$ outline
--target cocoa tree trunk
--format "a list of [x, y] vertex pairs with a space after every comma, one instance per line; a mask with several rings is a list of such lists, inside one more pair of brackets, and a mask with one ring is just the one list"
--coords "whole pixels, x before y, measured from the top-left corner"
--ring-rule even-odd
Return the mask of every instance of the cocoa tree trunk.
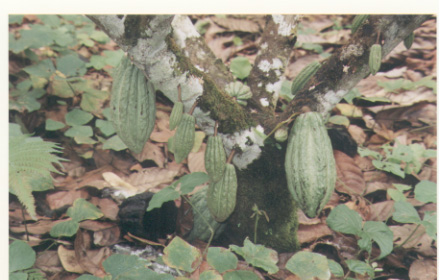
[[[371, 15], [361, 29], [354, 34], [348, 43], [336, 51], [323, 65], [304, 90], [297, 94], [284, 112], [275, 114], [278, 95], [284, 78], [283, 74], [295, 41], [295, 36], [292, 32], [299, 22], [299, 15], [278, 15], [266, 16], [266, 25], [261, 37], [260, 49], [247, 83], [254, 95], [246, 107], [241, 107], [225, 93], [225, 86], [235, 80], [227, 68], [212, 52], [198, 33], [188, 17], [183, 15], [90, 15], [89, 17], [121, 47], [145, 73], [154, 86], [173, 102], [177, 101], [177, 86], [181, 84], [184, 107], [187, 112], [197, 98], [199, 104], [193, 114], [199, 127], [208, 135], [213, 134], [215, 120], [219, 122], [219, 131], [228, 153], [238, 146], [240, 150], [232, 162], [238, 169], [238, 182], [237, 207], [228, 221], [228, 234], [233, 242], [240, 243], [247, 236], [260, 243], [281, 251], [292, 251], [299, 248], [296, 233], [298, 225], [296, 209], [288, 191], [284, 171], [284, 161], [285, 145], [281, 150], [270, 144], [265, 144], [260, 132], [268, 134], [282, 122], [290, 120], [290, 116], [305, 109], [319, 112], [326, 117], [334, 106], [361, 80], [369, 75], [368, 58], [370, 46], [377, 42], [382, 43], [383, 58], [430, 16], [426, 15]], [[252, 208], [256, 206], [267, 213], [269, 220], [261, 216], [256, 226]]]

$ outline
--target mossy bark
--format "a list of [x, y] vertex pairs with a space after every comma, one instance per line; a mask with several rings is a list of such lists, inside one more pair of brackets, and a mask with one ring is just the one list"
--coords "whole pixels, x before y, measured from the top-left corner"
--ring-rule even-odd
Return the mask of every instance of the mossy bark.
[[[284, 169], [284, 159], [285, 147], [281, 150], [270, 144], [265, 147], [261, 157], [256, 161], [250, 165], [248, 169], [237, 172], [238, 182], [237, 202], [235, 210], [229, 219], [227, 228], [225, 231], [225, 237], [230, 242], [242, 245], [243, 240], [248, 236], [254, 243], [256, 234], [256, 242], [272, 248], [280, 252], [292, 252], [299, 249], [299, 243], [297, 239], [298, 220], [297, 215], [297, 208], [288, 190]], [[256, 216], [253, 209], [255, 204], [260, 211], [265, 211], [269, 220], [268, 222], [264, 214], [260, 216], [256, 225]]]

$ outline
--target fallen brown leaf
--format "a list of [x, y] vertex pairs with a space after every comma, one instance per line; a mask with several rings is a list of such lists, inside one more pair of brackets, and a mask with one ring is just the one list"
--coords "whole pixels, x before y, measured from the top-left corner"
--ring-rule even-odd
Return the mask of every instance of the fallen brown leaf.
[[390, 200], [389, 200], [371, 204], [370, 207], [370, 220], [373, 221], [386, 221], [391, 217], [393, 212], [394, 212], [394, 201]]
[[348, 130], [348, 131], [352, 137], [358, 145], [362, 146], [366, 140], [367, 137], [363, 129], [360, 127], [356, 125], [349, 125]]
[[409, 271], [409, 276], [410, 280], [436, 280], [437, 278], [437, 264], [436, 260], [427, 259], [425, 260], [415, 260], [411, 265]]
[[46, 202], [50, 209], [52, 210], [59, 209], [65, 206], [69, 205], [73, 205], [73, 203], [76, 199], [81, 198], [87, 199], [91, 196], [90, 195], [87, 191], [83, 189], [78, 190], [60, 191], [52, 193], [48, 193], [46, 196]]
[[49, 220], [40, 220], [36, 222], [28, 224], [25, 226], [24, 224], [19, 226], [10, 226], [10, 231], [16, 233], [23, 233], [27, 231], [30, 234], [41, 235], [49, 233], [51, 229], [54, 225], [64, 221], [65, 220], [55, 220], [57, 221]]
[[314, 242], [315, 241], [322, 237], [332, 235], [332, 230], [326, 225], [322, 223], [321, 224], [311, 225], [301, 225], [300, 223], [298, 230], [298, 240], [301, 244], [306, 243]]
[[[415, 232], [410, 240], [403, 245], [403, 248], [409, 249], [413, 250], [426, 257], [434, 257], [437, 253], [436, 248], [431, 245], [433, 241], [425, 232], [424, 227], [419, 227]], [[398, 245], [402, 244], [410, 235], [415, 229], [418, 226], [414, 224], [407, 224], [400, 226], [391, 226], [389, 227], [393, 233], [394, 237], [394, 243]]]
[[63, 267], [66, 271], [71, 272], [82, 274], [85, 273], [84, 269], [81, 267], [76, 258], [74, 250], [70, 250], [66, 249], [62, 244], [58, 248], [58, 255], [60, 260]]
[[161, 148], [158, 144], [154, 144], [149, 141], [148, 141], [140, 154], [133, 154], [134, 157], [140, 162], [142, 162], [146, 160], [151, 160], [155, 162], [158, 167], [163, 168], [164, 166], [165, 160], [165, 156]]
[[38, 253], [36, 258], [35, 267], [47, 273], [54, 274], [63, 270], [60, 259], [59, 259], [57, 251], [49, 250]]
[[206, 144], [203, 143], [200, 148], [198, 152], [194, 153], [190, 153], [188, 156], [188, 167], [191, 173], [194, 172], [206, 172], [205, 168], [204, 157], [205, 152], [206, 148]]
[[351, 195], [362, 195], [365, 191], [365, 183], [361, 169], [357, 166], [354, 160], [343, 152], [335, 150], [334, 152], [335, 162], [336, 160], [337, 179], [335, 188], [338, 192], [345, 193]]

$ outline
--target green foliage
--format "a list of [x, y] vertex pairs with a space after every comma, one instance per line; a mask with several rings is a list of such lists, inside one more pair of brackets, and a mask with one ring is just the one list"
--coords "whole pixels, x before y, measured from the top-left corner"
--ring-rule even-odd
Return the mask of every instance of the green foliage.
[[315, 253], [311, 252], [305, 252], [301, 251], [292, 256], [286, 263], [286, 269], [287, 269], [302, 279], [307, 280], [311, 280], [315, 279], [326, 280], [330, 279], [331, 273], [328, 261], [326, 257], [320, 254]]
[[410, 81], [412, 80], [403, 79], [399, 79], [388, 81], [378, 81], [377, 84], [388, 92], [399, 93], [403, 91], [414, 90], [420, 87], [424, 87], [431, 88], [435, 94], [436, 92], [437, 94], [437, 84], [433, 76], [428, 76], [414, 82]]
[[9, 280], [24, 280], [31, 279], [29, 280], [45, 279], [42, 273], [37, 269], [30, 269], [34, 264], [36, 260], [36, 254], [34, 250], [27, 243], [23, 241], [18, 240], [13, 242], [9, 245]]
[[67, 215], [72, 219], [65, 221], [61, 222], [55, 225], [51, 228], [50, 234], [55, 237], [66, 236], [73, 236], [77, 231], [79, 227], [79, 222], [90, 219], [98, 219], [104, 215], [96, 206], [82, 198], [80, 198], [74, 201], [74, 205], [67, 210]]
[[357, 274], [363, 275], [367, 274], [369, 277], [373, 278], [374, 276], [374, 269], [368, 264], [364, 262], [357, 260], [346, 260], [347, 265], [350, 271], [351, 271]]
[[251, 280], [258, 280], [260, 279], [256, 274], [251, 271], [241, 270], [237, 270], [229, 272], [228, 272], [223, 275], [223, 280], [244, 280], [242, 279]]
[[278, 272], [278, 267], [276, 264], [278, 261], [278, 257], [277, 252], [271, 249], [267, 248], [262, 245], [256, 245], [251, 242], [247, 237], [244, 241], [244, 247], [239, 247], [235, 245], [231, 245], [229, 246], [234, 252], [238, 254], [244, 258], [246, 262], [256, 267], [262, 268], [267, 271], [271, 274]]
[[175, 237], [168, 245], [164, 250], [163, 261], [170, 267], [189, 272], [193, 272], [201, 262], [201, 254], [199, 250], [188, 243], [179, 237]]
[[426, 150], [422, 145], [416, 143], [408, 145], [403, 145], [397, 142], [397, 145], [393, 147], [388, 144], [383, 145], [382, 148], [385, 155], [384, 157], [379, 153], [368, 149], [359, 147], [358, 151], [362, 157], [369, 156], [373, 158], [372, 164], [378, 169], [390, 172], [400, 177], [404, 178], [406, 174], [415, 174], [419, 173], [422, 167], [424, 160], [428, 158], [432, 158], [436, 157], [436, 151], [430, 149]]
[[248, 59], [248, 58], [240, 56], [231, 60], [230, 68], [234, 76], [241, 80], [243, 80], [248, 77], [252, 68], [252, 66]]
[[228, 270], [236, 269], [238, 264], [238, 260], [236, 256], [229, 250], [224, 248], [218, 247], [210, 247], [208, 250], [207, 259], [208, 263], [216, 270], [221, 273], [222, 273]]
[[[20, 201], [28, 211], [32, 218], [36, 218], [34, 199], [32, 195], [32, 191], [41, 191], [42, 189], [35, 188], [36, 182], [42, 182], [43, 179], [46, 183], [51, 181], [51, 172], [60, 173], [53, 164], [60, 165], [62, 159], [53, 153], [60, 153], [61, 148], [55, 143], [43, 141], [41, 138], [22, 134], [16, 126], [10, 125], [9, 146], [9, 191], [13, 194], [17, 196]], [[49, 185], [49, 188], [53, 187]]]

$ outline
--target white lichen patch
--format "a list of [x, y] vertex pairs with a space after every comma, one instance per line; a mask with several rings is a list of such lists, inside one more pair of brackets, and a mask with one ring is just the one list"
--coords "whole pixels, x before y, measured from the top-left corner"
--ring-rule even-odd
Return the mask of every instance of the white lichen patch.
[[256, 159], [258, 159], [261, 154], [261, 150], [260, 146], [264, 145], [265, 136], [263, 131], [265, 130], [259, 125], [259, 126], [229, 135], [223, 134], [218, 134], [222, 137], [224, 146], [228, 154], [234, 147], [238, 147], [242, 150], [234, 156], [233, 162], [236, 167], [240, 169], [244, 169], [245, 168]]
[[318, 103], [321, 104], [321, 108], [320, 112], [322, 113], [324, 117], [338, 104], [345, 95], [347, 92], [347, 90], [338, 90], [337, 92], [331, 91], [329, 91], [322, 95], [323, 94], [318, 94]]
[[275, 14], [276, 15], [272, 15], [272, 17], [275, 23], [278, 24], [278, 34], [284, 36], [289, 36], [293, 33], [295, 29], [297, 24], [295, 23], [297, 22], [294, 17], [294, 20], [288, 20], [287, 16], [283, 15]]
[[258, 65], [258, 68], [263, 72], [269, 72], [271, 69], [271, 64], [270, 62], [266, 60], [262, 60]]
[[342, 61], [348, 59], [353, 56], [358, 57], [362, 56], [364, 52], [362, 45], [358, 44], [351, 44], [345, 48], [344, 47], [340, 56], [340, 60]]
[[260, 49], [263, 50], [267, 49], [268, 45], [267, 42], [263, 42], [265, 43], [261, 44]]
[[283, 68], [283, 63], [279, 58], [275, 58], [273, 59], [272, 68], [274, 69], [278, 69]]
[[260, 82], [256, 85], [259, 87], [261, 87], [263, 85], [262, 82]]
[[259, 100], [261, 105], [264, 107], [270, 106], [268, 105], [270, 104], [267, 98], [260, 98], [260, 100]]
[[196, 37], [200, 37], [200, 35], [197, 31], [193, 24], [191, 22], [188, 16], [182, 15], [175, 15], [173, 20], [171, 24], [173, 28], [174, 32], [173, 33], [173, 37], [178, 45], [179, 47], [183, 48], [186, 46], [185, 42], [187, 38]]

